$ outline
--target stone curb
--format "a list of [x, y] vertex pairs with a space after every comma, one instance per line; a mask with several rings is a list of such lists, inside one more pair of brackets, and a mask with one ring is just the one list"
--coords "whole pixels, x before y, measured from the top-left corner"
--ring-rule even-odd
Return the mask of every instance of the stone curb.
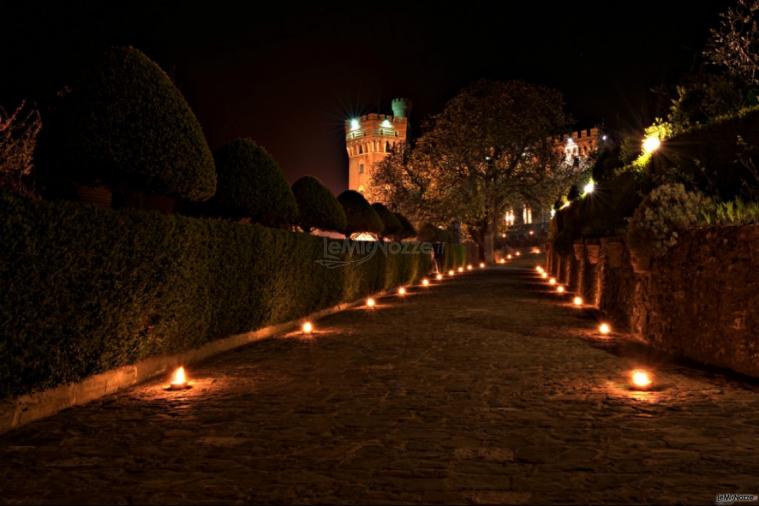
[[[140, 361], [134, 364], [119, 367], [87, 377], [80, 381], [0, 401], [0, 434], [7, 432], [37, 420], [51, 416], [65, 409], [86, 403], [142, 383], [168, 372], [180, 365], [192, 364], [218, 354], [289, 331], [298, 326], [305, 320], [314, 320], [343, 311], [360, 303], [363, 297], [350, 302], [345, 302], [284, 323], [264, 327], [257, 330], [212, 341], [200, 347], [176, 354], [152, 357]], [[380, 298], [387, 295], [392, 291], [383, 291], [369, 296]]]

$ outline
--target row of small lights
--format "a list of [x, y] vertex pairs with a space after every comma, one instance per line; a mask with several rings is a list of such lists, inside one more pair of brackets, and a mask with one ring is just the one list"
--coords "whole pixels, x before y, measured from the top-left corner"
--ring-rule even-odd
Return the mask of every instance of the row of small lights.
[[[636, 369], [630, 372], [630, 380], [633, 387], [638, 390], [649, 390], [653, 385], [652, 373], [642, 369]], [[566, 288], [554, 277], [550, 277], [543, 267], [538, 265], [535, 269], [539, 276], [551, 286], [555, 288], [557, 294], [562, 295], [566, 294]], [[598, 331], [602, 336], [607, 336], [612, 332], [611, 325], [607, 322], [601, 322], [598, 326]], [[576, 296], [572, 299], [573, 306], [580, 308], [584, 307], [584, 302], [581, 296]]]
[[[165, 387], [168, 390], [176, 391], [177, 390], [185, 390], [191, 388], [191, 384], [188, 380], [184, 366], [180, 366], [173, 372], [169, 385]], [[315, 327], [311, 321], [305, 321], [301, 326], [302, 334], [309, 335], [313, 334]], [[365, 308], [372, 310], [376, 309], [376, 300], [372, 297], [368, 297], [365, 301]], [[475, 267], [471, 264], [467, 264], [466, 269], [460, 266], [457, 270], [459, 274], [467, 271], [473, 271]], [[420, 285], [425, 288], [430, 287], [431, 283], [430, 279], [426, 277], [420, 280]], [[408, 292], [406, 287], [399, 287], [396, 294], [400, 297], [405, 297]], [[435, 277], [435, 281], [442, 281], [445, 276], [441, 273], [437, 273]], [[456, 276], [456, 270], [452, 269], [447, 273], [450, 278]], [[484, 269], [487, 265], [483, 262], [479, 262], [479, 268]]]

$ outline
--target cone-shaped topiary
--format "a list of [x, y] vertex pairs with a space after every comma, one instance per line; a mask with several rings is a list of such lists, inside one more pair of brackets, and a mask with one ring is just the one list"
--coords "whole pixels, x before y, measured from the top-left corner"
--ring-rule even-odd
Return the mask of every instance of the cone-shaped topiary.
[[403, 227], [394, 214], [386, 206], [381, 203], [375, 203], [371, 206], [377, 213], [382, 221], [384, 226], [382, 234], [386, 237], [397, 238], [403, 233]]
[[359, 232], [366, 232], [379, 234], [383, 233], [384, 225], [380, 217], [377, 213], [361, 194], [353, 190], [346, 190], [338, 196], [338, 200], [342, 206], [346, 214], [347, 222], [346, 233], [351, 234]]
[[71, 181], [82, 184], [104, 184], [135, 191], [170, 195], [196, 201], [203, 201], [213, 196], [216, 188], [216, 175], [212, 156], [200, 125], [181, 93], [159, 66], [136, 48], [109, 48], [101, 57], [85, 70], [66, 96], [46, 127], [43, 137], [43, 179]]
[[249, 217], [255, 222], [270, 226], [279, 226], [292, 224], [297, 221], [298, 210], [294, 195], [279, 166], [266, 150], [249, 139], [236, 139], [217, 149], [214, 154], [218, 175], [218, 189], [214, 201], [215, 207], [225, 216], [235, 218]]
[[416, 229], [406, 217], [400, 213], [394, 213], [396, 218], [397, 218], [403, 229], [400, 235], [400, 238], [407, 238], [416, 237], [417, 233]]
[[317, 178], [310, 176], [303, 176], [293, 184], [292, 188], [299, 210], [299, 218], [298, 223], [307, 233], [315, 228], [340, 232], [344, 232], [347, 224], [345, 212], [337, 199]]

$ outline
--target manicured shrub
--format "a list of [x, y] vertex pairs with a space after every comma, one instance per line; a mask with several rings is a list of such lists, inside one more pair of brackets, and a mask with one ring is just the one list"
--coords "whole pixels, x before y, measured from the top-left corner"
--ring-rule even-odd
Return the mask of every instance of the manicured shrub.
[[299, 211], [299, 217], [298, 224], [307, 232], [316, 229], [344, 232], [347, 225], [347, 220], [345, 212], [337, 199], [317, 178], [310, 176], [303, 176], [292, 185], [292, 191], [295, 197]]
[[347, 220], [346, 232], [349, 234], [364, 232], [382, 234], [384, 227], [382, 220], [378, 214], [360, 193], [353, 190], [346, 190], [338, 196], [338, 200], [342, 206], [345, 212]]
[[425, 223], [420, 227], [417, 238], [420, 242], [444, 242], [453, 243], [453, 236], [450, 231], [441, 228], [429, 223]]
[[200, 125], [183, 96], [160, 67], [135, 48], [111, 48], [85, 70], [43, 129], [40, 148], [40, 176], [51, 188], [69, 182], [91, 185], [104, 183], [113, 187], [185, 198], [194, 201], [203, 201], [214, 195], [216, 188], [216, 174], [212, 157]]
[[[366, 261], [350, 263], [345, 267], [329, 269], [315, 262], [325, 257], [325, 239], [272, 228], [132, 210], [123, 212], [93, 208], [63, 201], [31, 201], [0, 194], [0, 284], [0, 397], [76, 381], [85, 376], [152, 356], [186, 350], [218, 338], [297, 318], [316, 310], [413, 280], [429, 272], [430, 261], [426, 254], [374, 254]], [[356, 259], [357, 253], [346, 250], [336, 256], [342, 260]]]
[[371, 205], [383, 222], [383, 236], [398, 239], [403, 231], [403, 227], [395, 215], [382, 203], [375, 203]]
[[218, 187], [213, 206], [218, 208], [222, 215], [234, 218], [249, 217], [255, 222], [271, 226], [289, 225], [297, 221], [298, 208], [295, 198], [279, 166], [266, 150], [249, 139], [236, 139], [215, 150], [214, 157], [218, 174]]
[[396, 217], [401, 225], [403, 229], [400, 236], [402, 238], [409, 238], [416, 237], [417, 233], [416, 229], [406, 217], [400, 213], [394, 213]]

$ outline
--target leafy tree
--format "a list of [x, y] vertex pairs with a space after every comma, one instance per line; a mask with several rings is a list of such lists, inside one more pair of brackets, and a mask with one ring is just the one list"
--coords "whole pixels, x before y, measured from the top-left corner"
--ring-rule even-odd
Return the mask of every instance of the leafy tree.
[[410, 153], [399, 153], [386, 159], [375, 172], [373, 186], [383, 193], [383, 200], [417, 219], [445, 223], [458, 220], [465, 226], [487, 258], [492, 260], [494, 238], [499, 220], [507, 208], [527, 202], [549, 206], [563, 190], [577, 178], [584, 168], [575, 166], [563, 156], [554, 136], [564, 130], [567, 124], [561, 94], [553, 89], [518, 81], [502, 82], [480, 81], [466, 88], [446, 104], [444, 110], [434, 117]]
[[303, 176], [293, 184], [292, 188], [299, 210], [299, 218], [298, 222], [305, 232], [310, 232], [313, 228], [342, 232], [346, 230], [347, 220], [344, 210], [337, 199], [317, 178], [310, 176]]
[[24, 101], [11, 113], [6, 113], [4, 109], [0, 107], [0, 188], [6, 188], [18, 194], [28, 196], [34, 196], [34, 192], [30, 189], [27, 181], [33, 169], [33, 158], [37, 136], [41, 128], [41, 119], [38, 111], [27, 108]]
[[349, 235], [355, 233], [365, 232], [379, 234], [383, 232], [384, 226], [383, 221], [374, 209], [359, 192], [352, 190], [346, 190], [338, 196], [338, 200], [342, 206], [346, 215], [347, 221], [346, 233]]
[[397, 238], [403, 233], [404, 229], [396, 216], [386, 206], [381, 203], [370, 204], [382, 221], [384, 226], [382, 233], [384, 237]]
[[218, 173], [218, 189], [213, 203], [222, 215], [234, 218], [250, 217], [253, 221], [270, 226], [280, 226], [293, 224], [297, 221], [298, 210], [295, 198], [279, 166], [266, 150], [249, 139], [236, 139], [217, 149], [214, 155]]
[[736, 4], [720, 15], [721, 21], [719, 26], [711, 30], [711, 36], [705, 54], [713, 64], [723, 67], [731, 74], [741, 79], [750, 86], [759, 86], [759, 0], [737, 0]]
[[216, 188], [216, 174], [212, 156], [200, 125], [181, 93], [159, 66], [136, 48], [110, 48], [84, 72], [63, 98], [60, 107], [42, 133], [44, 177], [49, 180], [65, 180], [85, 184], [104, 184], [132, 190], [171, 195], [194, 201], [204, 201], [214, 195]]

